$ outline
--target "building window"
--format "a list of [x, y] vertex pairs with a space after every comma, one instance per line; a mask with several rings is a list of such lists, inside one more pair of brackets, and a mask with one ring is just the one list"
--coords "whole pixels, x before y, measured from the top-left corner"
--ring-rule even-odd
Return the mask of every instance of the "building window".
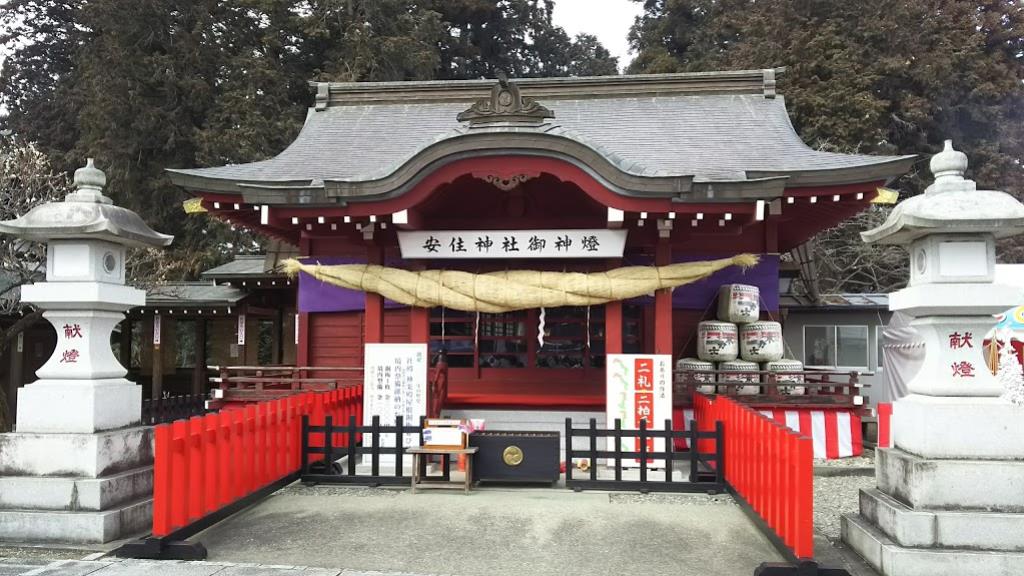
[[[447, 351], [449, 368], [527, 368], [531, 367], [564, 369], [601, 368], [605, 367], [605, 310], [602, 306], [550, 308], [545, 310], [544, 345], [540, 345], [537, 338], [541, 310], [527, 310], [496, 314], [462, 312], [438, 308], [431, 310], [430, 327], [430, 350], [433, 355], [443, 347]], [[626, 306], [623, 319], [624, 333], [623, 342], [626, 353], [638, 352], [642, 346], [642, 308]]]
[[481, 313], [479, 317], [478, 341], [479, 353], [479, 363], [480, 367], [499, 368], [522, 368], [528, 366], [528, 348], [526, 322], [527, 318], [526, 310], [506, 313], [492, 314]]
[[876, 371], [883, 371], [884, 361], [884, 332], [885, 326], [875, 326], [876, 348]]
[[257, 345], [257, 361], [259, 365], [264, 366], [275, 364], [276, 348], [276, 340], [275, 336], [276, 328], [276, 320], [270, 320], [260, 319], [257, 323], [258, 342]]
[[458, 368], [473, 368], [475, 364], [475, 344], [476, 314], [471, 312], [463, 312], [436, 308], [431, 311], [430, 326], [430, 351], [432, 356], [442, 348], [447, 351], [447, 358], [449, 367]]
[[196, 354], [195, 321], [188, 321], [178, 320], [174, 322], [175, 338], [175, 368], [190, 368], [194, 367], [196, 360]]
[[868, 326], [842, 326], [829, 325], [825, 326], [804, 326], [804, 362], [806, 366], [821, 368], [848, 368], [867, 369], [869, 365], [868, 353], [869, 347]]
[[589, 312], [587, 307], [570, 307], [552, 308], [545, 311], [545, 329], [544, 345], [537, 349], [536, 366], [543, 368], [582, 368], [586, 366], [597, 367], [604, 367], [604, 307], [590, 307]]

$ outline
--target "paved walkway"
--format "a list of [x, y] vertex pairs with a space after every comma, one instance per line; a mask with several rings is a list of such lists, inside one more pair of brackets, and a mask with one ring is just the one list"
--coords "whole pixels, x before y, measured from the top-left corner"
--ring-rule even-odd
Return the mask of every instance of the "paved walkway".
[[519, 576], [592, 576], [596, 574], [643, 574], [647, 576], [751, 575], [760, 562], [782, 560], [764, 536], [752, 525], [729, 496], [650, 494], [592, 492], [574, 493], [565, 489], [486, 488], [469, 494], [428, 489], [413, 495], [407, 490], [294, 485], [195, 537], [209, 549], [208, 562], [144, 561], [110, 559], [45, 561], [41, 558], [0, 559], [0, 576]]
[[346, 569], [471, 576], [641, 574], [648, 576], [749, 575], [760, 562], [782, 560], [774, 549], [728, 496], [646, 494], [574, 493], [565, 489], [488, 488], [467, 494], [431, 489], [413, 495], [406, 490], [319, 486], [312, 489], [295, 485], [197, 536], [210, 552], [209, 560], [303, 565]]
[[61, 560], [42, 566], [22, 565], [0, 562], [0, 576], [215, 576], [427, 576], [405, 573], [385, 573], [275, 565], [245, 564], [222, 562], [137, 561], [133, 560], [109, 560], [91, 561]]

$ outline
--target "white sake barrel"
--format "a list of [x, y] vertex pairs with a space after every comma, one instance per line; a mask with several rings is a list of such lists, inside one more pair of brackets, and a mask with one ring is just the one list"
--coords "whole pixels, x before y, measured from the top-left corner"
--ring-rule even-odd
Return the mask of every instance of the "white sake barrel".
[[784, 350], [781, 323], [769, 321], [759, 321], [743, 325], [740, 331], [740, 356], [745, 360], [753, 362], [768, 362], [783, 359]]
[[[765, 371], [775, 372], [803, 371], [803, 365], [800, 361], [788, 359], [782, 359], [765, 363]], [[779, 383], [804, 383], [804, 376], [801, 374], [780, 374], [776, 378]], [[779, 386], [780, 393], [790, 395], [805, 395], [805, 387], [801, 386]]]
[[738, 330], [735, 324], [727, 322], [711, 321], [706, 321], [698, 323], [698, 338], [697, 345], [698, 357], [705, 361], [724, 361], [735, 360], [738, 355]]
[[[676, 371], [700, 371], [706, 373], [696, 373], [692, 374], [693, 379], [699, 382], [713, 383], [715, 380], [715, 376], [712, 372], [715, 367], [714, 363], [692, 358], [685, 358], [677, 361], [676, 366]], [[712, 394], [715, 390], [715, 386], [705, 385], [697, 386], [697, 391], [706, 394]]]
[[[742, 360], [736, 360], [719, 363], [718, 383], [732, 384], [741, 383], [760, 383], [760, 375], [756, 373], [760, 370], [760, 365], [756, 363]], [[760, 386], [756, 386], [728, 387], [736, 389], [736, 393], [740, 395], [754, 395], [760, 393]], [[719, 393], [726, 393], [727, 387], [719, 387]]]
[[718, 309], [717, 318], [722, 321], [737, 323], [748, 323], [757, 321], [759, 317], [759, 290], [757, 286], [738, 284], [727, 284], [720, 286], [718, 296]]

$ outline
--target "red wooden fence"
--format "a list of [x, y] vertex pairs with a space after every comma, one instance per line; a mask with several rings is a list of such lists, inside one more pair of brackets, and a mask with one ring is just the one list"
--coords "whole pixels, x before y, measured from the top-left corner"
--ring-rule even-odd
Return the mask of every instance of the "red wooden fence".
[[[715, 421], [723, 421], [725, 446], [724, 455], [726, 481], [750, 506], [798, 558], [813, 558], [813, 449], [811, 439], [799, 435], [783, 425], [728, 397], [718, 396], [713, 400], [697, 392], [694, 396], [694, 413], [700, 430], [713, 430]], [[712, 452], [715, 439], [698, 441], [698, 450]]]
[[300, 467], [301, 421], [303, 415], [309, 415], [311, 423], [322, 425], [326, 416], [332, 416], [336, 422], [348, 422], [351, 415], [362, 421], [362, 390], [359, 385], [325, 392], [305, 393], [160, 425], [154, 427], [153, 537], [163, 537], [260, 489], [298, 471]]
[[892, 447], [891, 427], [892, 403], [879, 403], [877, 406], [877, 448], [888, 448]]

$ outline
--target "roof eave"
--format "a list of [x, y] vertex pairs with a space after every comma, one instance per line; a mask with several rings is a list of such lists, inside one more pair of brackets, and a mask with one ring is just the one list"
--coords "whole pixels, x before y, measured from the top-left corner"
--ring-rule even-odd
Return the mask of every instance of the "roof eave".
[[786, 186], [792, 188], [845, 185], [881, 181], [888, 182], [909, 172], [918, 157], [914, 155], [909, 155], [847, 167], [812, 170], [779, 171], [767, 170], [753, 170], [747, 171], [748, 178], [759, 178], [782, 175], [788, 175], [790, 179]]

